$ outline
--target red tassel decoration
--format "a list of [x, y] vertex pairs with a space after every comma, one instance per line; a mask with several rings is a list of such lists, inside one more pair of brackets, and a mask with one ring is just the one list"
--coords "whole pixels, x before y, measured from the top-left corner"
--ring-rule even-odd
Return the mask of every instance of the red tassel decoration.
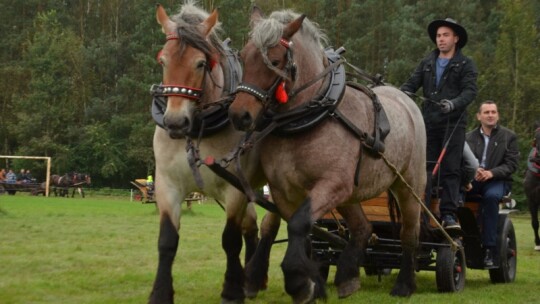
[[275, 96], [276, 100], [280, 103], [283, 104], [287, 102], [288, 100], [288, 96], [286, 91], [285, 90], [285, 83], [283, 80], [282, 83], [280, 83], [276, 89]]

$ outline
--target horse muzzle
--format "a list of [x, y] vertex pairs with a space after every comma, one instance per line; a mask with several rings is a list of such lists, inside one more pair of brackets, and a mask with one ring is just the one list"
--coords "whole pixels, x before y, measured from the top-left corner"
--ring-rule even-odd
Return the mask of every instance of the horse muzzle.
[[254, 125], [254, 121], [251, 115], [248, 111], [244, 111], [242, 110], [238, 113], [229, 111], [229, 116], [233, 125], [235, 129], [242, 131], [247, 131], [253, 129]]
[[179, 116], [169, 117], [165, 115], [163, 120], [163, 124], [170, 138], [175, 139], [181, 139], [185, 137], [189, 132], [191, 128], [192, 122], [190, 118], [185, 116]]

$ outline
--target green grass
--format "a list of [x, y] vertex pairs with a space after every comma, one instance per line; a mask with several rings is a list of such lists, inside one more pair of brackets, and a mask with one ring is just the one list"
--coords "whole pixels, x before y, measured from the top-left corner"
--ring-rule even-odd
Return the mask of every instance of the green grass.
[[[33, 197], [23, 193], [14, 196], [0, 195], [0, 303], [145, 303], [152, 285], [157, 265], [157, 250], [158, 218], [155, 206], [116, 198], [55, 198]], [[378, 282], [377, 277], [367, 277], [362, 273], [362, 290], [347, 299], [338, 301], [335, 287], [328, 285], [328, 303], [486, 303], [529, 303], [538, 302], [538, 283], [540, 279], [540, 252], [533, 251], [532, 234], [527, 213], [512, 215], [518, 242], [518, 269], [516, 281], [511, 284], [490, 284], [488, 271], [467, 269], [467, 280], [464, 292], [451, 294], [441, 294], [437, 292], [434, 272], [422, 271], [418, 273], [418, 291], [410, 298], [395, 298], [388, 295], [397, 274], [396, 270]], [[225, 262], [220, 242], [224, 219], [224, 212], [214, 203], [199, 204], [194, 204], [192, 211], [184, 210], [181, 221], [180, 246], [173, 270], [177, 303], [219, 303]], [[277, 243], [272, 250], [269, 288], [254, 299], [245, 303], [291, 303], [283, 288], [283, 276], [279, 267], [286, 245]], [[281, 226], [279, 238], [285, 238], [285, 225]], [[329, 282], [333, 279], [332, 266]]]

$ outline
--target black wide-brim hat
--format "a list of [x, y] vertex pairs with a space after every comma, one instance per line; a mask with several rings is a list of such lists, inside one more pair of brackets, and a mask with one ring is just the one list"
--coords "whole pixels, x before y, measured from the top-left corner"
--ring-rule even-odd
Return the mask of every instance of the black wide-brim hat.
[[446, 26], [452, 28], [456, 34], [459, 38], [457, 43], [457, 47], [461, 49], [466, 45], [468, 38], [467, 31], [453, 19], [447, 18], [443, 20], [436, 20], [431, 22], [428, 26], [428, 32], [429, 36], [434, 43], [436, 43], [436, 36], [438, 28], [442, 26]]

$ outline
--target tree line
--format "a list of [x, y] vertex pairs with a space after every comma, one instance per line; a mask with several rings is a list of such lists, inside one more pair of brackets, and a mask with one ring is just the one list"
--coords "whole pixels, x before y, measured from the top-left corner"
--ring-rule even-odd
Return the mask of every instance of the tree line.
[[[150, 85], [161, 81], [161, 69], [154, 57], [164, 44], [164, 37], [155, 17], [155, 2], [144, 0], [32, 0], [20, 1], [8, 0], [0, 3], [0, 89], [0, 155], [52, 156], [54, 174], [75, 171], [91, 173], [95, 184], [122, 188], [135, 178], [144, 177], [154, 169], [152, 143], [155, 124], [150, 115]], [[478, 81], [479, 95], [469, 109], [469, 128], [476, 126], [475, 113], [481, 101], [488, 99], [498, 102], [502, 123], [517, 132], [522, 154], [520, 170], [514, 179], [521, 181], [535, 120], [540, 119], [540, 75], [539, 31], [540, 27], [540, 2], [529, 0], [438, 1], [434, 0], [274, 0], [260, 1], [238, 0], [203, 0], [198, 3], [207, 10], [218, 9], [224, 31], [222, 38], [231, 37], [234, 48], [241, 49], [248, 36], [250, 7], [254, 2], [266, 12], [286, 8], [305, 14], [325, 31], [332, 46], [346, 48], [345, 56], [349, 62], [370, 72], [384, 74], [385, 81], [398, 86], [405, 81], [422, 57], [435, 47], [427, 35], [427, 25], [434, 19], [454, 18], [468, 30], [469, 41], [463, 52], [474, 59], [480, 72]], [[179, 9], [181, 1], [166, 0], [161, 2], [171, 15]], [[16, 166], [28, 168], [24, 161], [14, 160]], [[34, 168], [36, 177], [42, 168]]]

